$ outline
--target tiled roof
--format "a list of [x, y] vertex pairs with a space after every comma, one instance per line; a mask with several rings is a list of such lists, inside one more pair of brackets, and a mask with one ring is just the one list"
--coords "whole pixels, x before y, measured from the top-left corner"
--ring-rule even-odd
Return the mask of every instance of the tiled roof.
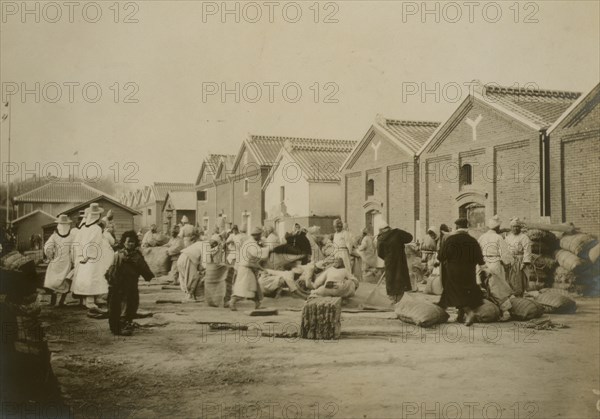
[[153, 188], [156, 201], [164, 201], [168, 192], [172, 191], [193, 190], [195, 184], [191, 183], [187, 183], [165, 182], [155, 182], [151, 187]]
[[399, 141], [415, 153], [419, 150], [440, 124], [438, 122], [416, 121], [412, 121], [389, 119], [378, 116], [376, 119], [378, 125], [393, 137]]
[[216, 176], [217, 170], [220, 164], [224, 163], [226, 171], [231, 171], [234, 165], [236, 159], [236, 155], [216, 154], [210, 154], [206, 157], [205, 157], [202, 163], [200, 171], [196, 180], [196, 186], [204, 183], [208, 179], [207, 175]]
[[579, 97], [563, 115], [554, 122], [547, 132], [550, 135], [554, 130], [560, 126], [567, 128], [577, 124], [600, 103], [600, 83], [598, 83], [586, 94]]
[[197, 210], [197, 196], [195, 191], [171, 191], [168, 195], [171, 202], [175, 210]]
[[357, 141], [345, 140], [307, 139], [301, 139], [294, 141], [288, 140], [285, 144], [286, 149], [301, 171], [303, 176], [310, 182], [328, 182], [340, 180], [339, 171], [340, 167], [354, 147]]
[[262, 166], [268, 166], [273, 165], [281, 149], [285, 143], [286, 139], [285, 137], [264, 136], [252, 135], [247, 139], [247, 146], [257, 160], [257, 163]]
[[122, 208], [127, 211], [133, 215], [140, 215], [140, 212], [135, 210], [129, 206], [122, 203], [116, 200], [115, 198], [105, 194], [102, 194], [102, 196], [94, 198], [85, 202], [79, 204], [62, 212], [68, 215], [68, 214], [72, 214], [87, 207], [91, 204], [95, 202], [99, 203], [102, 207], [102, 201], [106, 201], [111, 203]]
[[37, 188], [15, 197], [15, 202], [30, 202], [53, 203], [79, 203], [84, 202], [102, 195], [108, 196], [109, 195], [82, 182], [58, 181], [56, 182], [50, 182]]
[[235, 163], [236, 157], [238, 156], [234, 155], [222, 155], [221, 158], [220, 162], [223, 163], [224, 167], [226, 171], [231, 171]]
[[581, 93], [564, 91], [548, 90], [525, 88], [512, 88], [488, 85], [484, 86], [482, 95], [486, 101], [497, 104], [543, 128], [550, 126], [556, 120], [577, 100]]
[[248, 139], [246, 143], [248, 147], [256, 158], [258, 163], [262, 166], [270, 166], [274, 164], [283, 146], [287, 143], [289, 143], [295, 146], [304, 147], [318, 146], [321, 143], [327, 142], [332, 145], [335, 141], [344, 143], [344, 140], [320, 139], [294, 137], [272, 136], [251, 135]]

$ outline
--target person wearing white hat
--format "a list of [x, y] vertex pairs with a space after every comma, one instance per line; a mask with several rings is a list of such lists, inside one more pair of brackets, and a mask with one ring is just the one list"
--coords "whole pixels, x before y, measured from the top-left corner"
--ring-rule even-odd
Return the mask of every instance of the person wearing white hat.
[[261, 270], [260, 262], [269, 258], [269, 248], [261, 246], [260, 241], [263, 233], [262, 228], [257, 227], [252, 230], [250, 238], [244, 241], [240, 249], [240, 258], [238, 262], [238, 269], [236, 279], [233, 286], [232, 295], [229, 306], [232, 311], [237, 311], [236, 302], [242, 299], [253, 299], [255, 302], [255, 308], [259, 309], [263, 294], [257, 278], [258, 271]]
[[523, 223], [516, 217], [510, 220], [511, 231], [506, 235], [506, 242], [509, 248], [513, 258], [509, 271], [509, 284], [518, 296], [522, 295], [527, 289], [527, 278], [524, 269], [532, 262], [531, 241], [528, 236], [521, 231]]
[[186, 295], [186, 301], [195, 301], [200, 291], [201, 278], [201, 274], [203, 270], [202, 263], [202, 259], [203, 255], [206, 250], [206, 242], [200, 240], [200, 230], [194, 227], [189, 238], [192, 242], [189, 246], [185, 247], [181, 252], [177, 262], [177, 266], [180, 287]]
[[345, 268], [348, 272], [352, 276], [352, 266], [350, 256], [353, 249], [353, 240], [349, 231], [344, 229], [344, 224], [341, 219], [336, 219], [333, 223], [335, 231], [333, 238], [333, 245], [335, 249], [334, 259], [338, 258], [342, 259]]
[[380, 218], [379, 225], [379, 233], [377, 239], [377, 251], [378, 257], [384, 260], [386, 287], [387, 294], [393, 304], [399, 302], [406, 291], [411, 291], [412, 289], [405, 250], [405, 245], [409, 243], [413, 240], [413, 236], [409, 233], [400, 229], [391, 229], [387, 222]]
[[505, 266], [507, 267], [511, 264], [513, 259], [508, 246], [504, 239], [500, 234], [501, 221], [497, 215], [488, 220], [487, 225], [489, 229], [479, 237], [478, 241], [482, 251], [485, 263], [485, 269], [479, 269], [479, 277], [488, 275], [490, 277], [483, 284], [488, 291], [490, 298], [500, 307], [503, 312], [503, 320], [508, 320], [510, 317], [509, 311], [512, 306], [509, 299], [515, 295], [506, 280]]
[[62, 306], [70, 287], [69, 274], [72, 270], [73, 254], [73, 249], [75, 233], [71, 227], [71, 220], [67, 215], [62, 214], [56, 219], [57, 227], [44, 246], [44, 254], [50, 260], [45, 274], [44, 287], [50, 289], [61, 296], [57, 305]]
[[183, 240], [184, 249], [192, 244], [195, 241], [191, 239], [195, 232], [195, 227], [189, 223], [188, 217], [184, 215], [181, 219], [180, 236]]
[[71, 290], [74, 294], [85, 297], [85, 304], [92, 314], [98, 314], [103, 312], [99, 309], [96, 303], [96, 299], [101, 296], [108, 293], [108, 284], [105, 277], [106, 272], [113, 262], [114, 252], [103, 234], [103, 230], [100, 224], [100, 215], [105, 211], [96, 203], [92, 203], [89, 208], [86, 224], [82, 226], [77, 236], [77, 243], [76, 247], [77, 251], [76, 258], [77, 267]]

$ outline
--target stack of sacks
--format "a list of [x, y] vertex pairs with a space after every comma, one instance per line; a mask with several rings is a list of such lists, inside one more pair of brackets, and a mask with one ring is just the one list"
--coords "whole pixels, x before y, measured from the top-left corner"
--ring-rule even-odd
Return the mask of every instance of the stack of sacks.
[[600, 269], [599, 246], [598, 240], [593, 236], [583, 233], [564, 235], [560, 241], [560, 249], [555, 252], [554, 255], [559, 265], [554, 276], [556, 288], [565, 289], [571, 291], [580, 291], [585, 295], [596, 295], [600, 294]]
[[558, 239], [554, 234], [548, 231], [536, 229], [530, 229], [525, 233], [531, 241], [532, 261], [531, 267], [527, 273], [529, 280], [529, 290], [536, 290], [551, 285], [556, 267], [557, 263], [553, 256], [554, 251], [558, 249]]
[[17, 251], [13, 251], [3, 256], [0, 260], [0, 265], [4, 267], [9, 270], [23, 270], [24, 266], [30, 267], [35, 265], [32, 257], [24, 255]]

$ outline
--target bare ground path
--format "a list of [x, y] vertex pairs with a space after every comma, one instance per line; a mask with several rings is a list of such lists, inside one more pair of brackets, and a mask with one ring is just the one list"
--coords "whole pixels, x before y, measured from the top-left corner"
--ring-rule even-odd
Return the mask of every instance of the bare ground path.
[[[600, 299], [579, 297], [577, 315], [551, 315], [552, 320], [566, 324], [570, 328], [551, 331], [535, 331], [519, 328], [513, 322], [467, 327], [452, 322], [436, 329], [422, 329], [399, 322], [392, 313], [343, 313], [343, 339], [336, 342], [318, 342], [262, 336], [259, 332], [298, 331], [300, 313], [285, 308], [300, 308], [303, 301], [289, 298], [266, 299], [264, 305], [281, 309], [277, 317], [249, 317], [243, 312], [249, 305], [237, 312], [207, 307], [203, 304], [154, 304], [158, 298], [180, 299], [180, 292], [153, 285], [141, 287], [141, 308], [155, 312], [154, 318], [139, 320], [143, 326], [131, 337], [114, 337], [109, 333], [107, 321], [88, 319], [84, 310], [74, 307], [57, 309], [46, 306], [42, 316], [48, 330], [53, 368], [76, 417], [273, 418], [285, 417], [388, 418], [470, 418], [598, 418], [597, 402], [600, 398], [593, 390], [600, 390]], [[203, 322], [227, 322], [248, 325], [249, 331], [212, 331]], [[372, 285], [365, 283], [362, 292], [367, 292]], [[416, 298], [433, 298], [416, 293]]]

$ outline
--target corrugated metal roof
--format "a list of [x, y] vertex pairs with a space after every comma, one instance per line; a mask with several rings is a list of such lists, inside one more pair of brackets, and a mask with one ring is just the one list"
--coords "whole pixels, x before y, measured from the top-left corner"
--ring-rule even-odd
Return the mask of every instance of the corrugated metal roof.
[[194, 183], [161, 182], [154, 182], [151, 187], [153, 188], [156, 201], [164, 201], [168, 192], [171, 191], [194, 190]]
[[18, 196], [13, 199], [17, 202], [31, 202], [54, 203], [79, 203], [84, 202], [102, 195], [108, 196], [109, 195], [82, 182], [59, 181], [57, 182], [51, 182]]
[[197, 197], [195, 191], [170, 191], [168, 195], [172, 205], [177, 210], [197, 210]]
[[522, 88], [511, 88], [499, 86], [485, 86], [483, 92], [484, 98], [492, 103], [495, 103], [515, 113], [541, 127], [548, 127], [562, 115], [577, 99], [582, 93], [576, 92]]
[[411, 121], [390, 119], [378, 117], [377, 120], [378, 125], [395, 138], [415, 153], [419, 150], [440, 124], [439, 122], [421, 121]]

